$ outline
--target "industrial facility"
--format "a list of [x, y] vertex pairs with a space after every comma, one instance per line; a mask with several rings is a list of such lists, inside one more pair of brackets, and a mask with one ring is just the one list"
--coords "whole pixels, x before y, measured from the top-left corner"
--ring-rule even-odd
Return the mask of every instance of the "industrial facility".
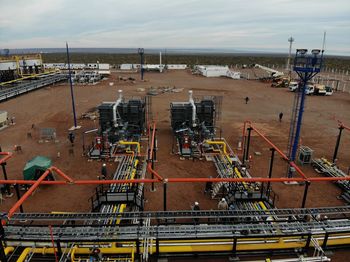
[[[173, 64], [152, 66], [143, 64], [144, 49], [139, 49], [141, 64], [122, 64], [113, 70], [109, 64], [70, 64], [67, 44], [67, 63], [45, 64], [39, 57], [35, 63], [26, 56], [1, 61], [0, 126], [1, 137], [0, 162], [2, 167], [1, 192], [0, 261], [213, 261], [336, 261], [337, 253], [347, 256], [350, 243], [350, 198], [348, 146], [349, 116], [336, 113], [340, 103], [347, 113], [349, 94], [336, 93], [329, 97], [329, 107], [326, 112], [318, 107], [322, 97], [308, 96], [306, 92], [311, 80], [322, 71], [324, 63], [323, 50], [296, 49], [292, 67], [297, 83], [293, 93], [289, 92], [290, 78], [286, 89], [270, 87], [272, 82], [248, 80], [228, 66], [198, 66], [191, 70], [182, 64]], [[142, 91], [148, 86], [170, 84], [187, 90], [152, 97]], [[245, 70], [264, 70], [272, 78], [285, 76], [280, 71], [257, 64]], [[130, 84], [119, 81], [121, 70], [134, 81]], [[81, 117], [88, 113], [93, 116], [88, 119]], [[110, 72], [101, 77], [100, 70]], [[26, 110], [18, 109], [18, 104], [25, 106]], [[19, 97], [33, 89], [37, 91]], [[316, 128], [312, 125], [325, 121]], [[96, 83], [87, 86], [78, 83]], [[197, 77], [197, 73], [207, 77]]]

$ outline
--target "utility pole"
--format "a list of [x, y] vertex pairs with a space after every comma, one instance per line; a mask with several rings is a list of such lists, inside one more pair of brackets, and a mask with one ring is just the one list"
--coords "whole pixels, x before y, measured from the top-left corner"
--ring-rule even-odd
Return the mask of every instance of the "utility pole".
[[72, 102], [72, 106], [74, 121], [74, 125], [73, 129], [77, 129], [78, 128], [77, 125], [76, 115], [75, 104], [73, 88], [72, 78], [71, 74], [70, 63], [69, 51], [68, 44], [66, 41], [66, 44], [67, 60], [68, 66], [69, 80], [70, 84], [71, 98]]
[[139, 48], [138, 51], [139, 56], [140, 54], [140, 69], [141, 77], [141, 81], [143, 81], [144, 71], [143, 67], [144, 59], [144, 50], [143, 48]]
[[289, 82], [291, 78], [291, 70], [292, 72], [290, 64], [291, 58], [292, 45], [295, 40], [292, 36], [289, 39], [288, 37], [289, 47], [289, 51], [287, 63], [286, 70], [288, 70]]

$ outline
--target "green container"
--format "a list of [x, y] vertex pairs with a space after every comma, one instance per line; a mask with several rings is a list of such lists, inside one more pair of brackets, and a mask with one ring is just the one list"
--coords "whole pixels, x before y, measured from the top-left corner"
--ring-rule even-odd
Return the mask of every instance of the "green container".
[[27, 162], [23, 170], [23, 174], [24, 180], [37, 180], [46, 170], [52, 166], [52, 162], [49, 158], [42, 156], [38, 156], [34, 158]]

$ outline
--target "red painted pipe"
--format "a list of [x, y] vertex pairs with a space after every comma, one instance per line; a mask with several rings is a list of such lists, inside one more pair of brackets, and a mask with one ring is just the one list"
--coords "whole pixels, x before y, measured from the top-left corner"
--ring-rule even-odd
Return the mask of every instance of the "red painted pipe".
[[347, 130], [350, 131], [350, 127], [347, 126], [341, 123], [341, 127], [342, 127]]
[[293, 162], [289, 162], [290, 166], [292, 166], [296, 169], [297, 173], [303, 177], [304, 179], [308, 179], [306, 176], [298, 166]]
[[161, 182], [157, 179], [126, 179], [124, 180], [78, 180], [74, 182], [74, 185], [89, 185], [108, 184], [127, 184], [134, 183], [132, 184], [144, 183], [148, 183]]
[[47, 176], [49, 173], [50, 175], [50, 171], [48, 168], [40, 177], [28, 190], [14, 205], [9, 211], [7, 217], [9, 218], [13, 217], [12, 216], [23, 203], [33, 192]]
[[[185, 178], [168, 178], [169, 183], [173, 182], [174, 183], [182, 182], [186, 183], [199, 182], [254, 182], [290, 182], [294, 181], [299, 182], [309, 181], [316, 182], [339, 181], [350, 181], [350, 176], [345, 177], [308, 177], [307, 179], [301, 178], [264, 178], [260, 177], [244, 178]], [[135, 184], [142, 183], [148, 183], [163, 182], [157, 179], [128, 179], [126, 180], [77, 180], [72, 183], [65, 181], [43, 181], [39, 184], [44, 185], [71, 185], [69, 184], [78, 185], [87, 185], [110, 184], [124, 184], [131, 183]], [[0, 184], [34, 184], [38, 181], [30, 180], [0, 180]]]
[[[153, 154], [155, 138], [156, 129], [156, 125], [154, 121], [153, 126], [153, 128], [152, 135], [150, 151], [149, 158], [152, 159], [153, 159]], [[163, 177], [159, 175], [156, 171], [152, 169], [152, 165], [153, 164], [149, 163], [147, 165], [147, 170], [151, 173], [156, 176], [158, 180], [162, 181], [163, 179]]]
[[159, 175], [156, 171], [152, 169], [151, 163], [148, 163], [147, 166], [147, 170], [158, 178], [156, 179], [162, 181], [163, 179], [163, 177]]
[[[258, 130], [254, 127], [250, 121], [245, 121], [244, 124], [244, 130], [247, 129], [246, 128], [246, 124], [249, 124], [252, 129], [266, 142], [272, 147], [281, 155], [284, 160], [288, 161], [290, 165], [294, 167], [295, 168], [297, 172], [302, 178], [307, 179], [307, 177], [297, 165], [293, 162], [289, 162], [289, 159], [281, 150], [266, 137]], [[244, 136], [245, 135], [245, 131], [244, 132]]]
[[14, 155], [10, 152], [0, 152], [0, 156], [6, 156], [0, 159], [0, 164], [3, 164], [4, 163]]
[[64, 179], [70, 183], [74, 183], [74, 180], [64, 173], [59, 169], [57, 167], [53, 166], [49, 168], [50, 170], [55, 172]]

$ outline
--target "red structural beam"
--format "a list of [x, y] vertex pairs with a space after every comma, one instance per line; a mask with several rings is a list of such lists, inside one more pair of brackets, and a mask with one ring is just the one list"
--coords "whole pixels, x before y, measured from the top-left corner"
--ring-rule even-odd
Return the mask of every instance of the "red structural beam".
[[[308, 181], [313, 182], [341, 181], [350, 181], [350, 176], [345, 177], [308, 177], [307, 179], [301, 178], [264, 178], [260, 177], [244, 178], [188, 178], [168, 178], [166, 182], [173, 183], [179, 183], [210, 182], [244, 182], [248, 183], [255, 182], [302, 182]], [[149, 183], [164, 182], [157, 179], [128, 179], [126, 180], [75, 180], [74, 182], [64, 181], [43, 181], [39, 184], [46, 185], [88, 185], [111, 184], [128, 184]], [[0, 184], [34, 184], [38, 181], [32, 180], [0, 180]]]
[[[307, 177], [302, 171], [294, 162], [290, 161], [288, 157], [271, 141], [263, 134], [256, 128], [252, 125], [251, 121], [246, 121], [244, 122], [243, 139], [244, 139], [246, 127], [248, 125], [269, 145], [276, 150], [276, 151], [284, 160], [289, 162], [290, 166], [293, 166], [296, 170], [299, 175], [304, 179], [307, 179]], [[244, 147], [244, 144], [242, 144], [242, 147]]]
[[72, 184], [74, 181], [74, 180], [65, 174], [59, 169], [57, 167], [51, 166], [53, 167], [48, 168], [40, 177], [28, 190], [13, 206], [9, 211], [8, 214], [8, 218], [10, 218], [24, 202], [34, 191], [35, 189], [39, 187], [39, 186], [46, 178], [51, 172], [55, 172], [60, 176], [66, 180], [66, 183]]
[[350, 127], [349, 127], [345, 125], [340, 121], [338, 120], [339, 127], [341, 127], [349, 131], [350, 131]]
[[[155, 121], [153, 124], [152, 136], [150, 150], [149, 155], [149, 159], [153, 159], [153, 153], [155, 140], [156, 126]], [[163, 179], [163, 177], [157, 173], [153, 168], [152, 170], [152, 164], [150, 161], [147, 165], [147, 170], [152, 174], [157, 177], [157, 179], [162, 181]], [[148, 127], [151, 128], [151, 126]]]
[[40, 184], [50, 173], [50, 169], [49, 169], [45, 171], [41, 176], [28, 190], [13, 206], [9, 211], [8, 214], [8, 218], [11, 218], [12, 216], [17, 210], [24, 202], [34, 191]]
[[0, 152], [0, 156], [6, 156], [1, 158], [0, 159], [0, 164], [3, 164], [4, 163], [14, 155], [10, 152]]

